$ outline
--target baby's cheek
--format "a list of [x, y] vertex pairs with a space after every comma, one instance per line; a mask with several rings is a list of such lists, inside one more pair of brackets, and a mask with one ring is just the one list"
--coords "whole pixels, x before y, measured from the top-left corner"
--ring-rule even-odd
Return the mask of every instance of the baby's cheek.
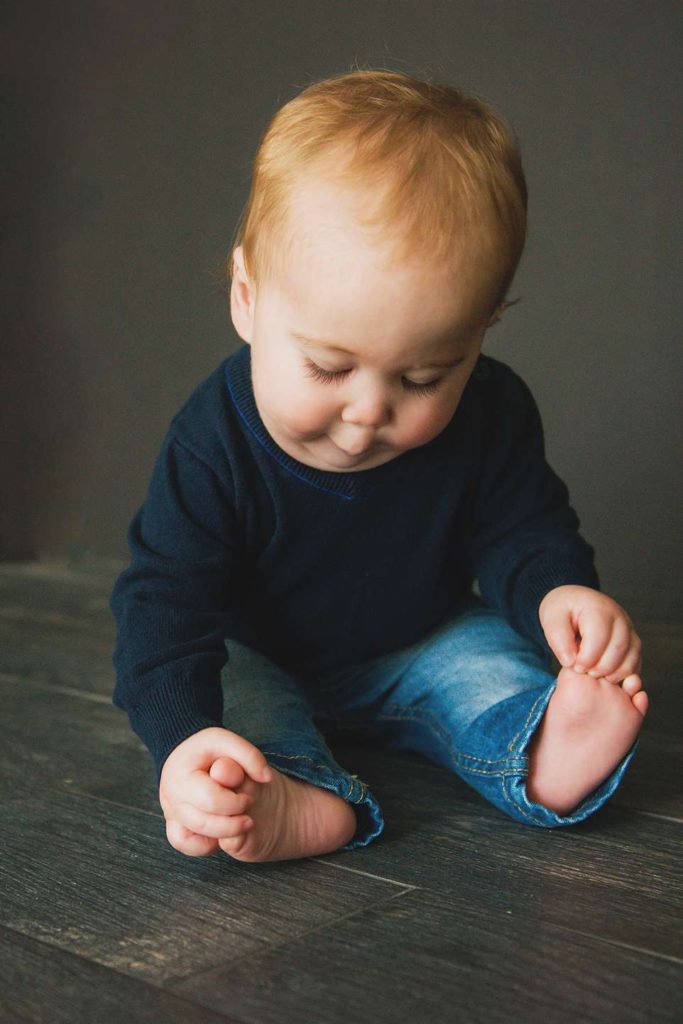
[[409, 421], [405, 426], [406, 442], [412, 446], [416, 446], [427, 443], [441, 433], [452, 417], [452, 410], [439, 406], [418, 411], [414, 411]]
[[332, 411], [326, 408], [325, 403], [304, 394], [292, 392], [288, 397], [283, 395], [280, 404], [280, 417], [287, 425], [291, 433], [305, 439], [307, 435], [317, 434], [327, 429], [333, 417]]

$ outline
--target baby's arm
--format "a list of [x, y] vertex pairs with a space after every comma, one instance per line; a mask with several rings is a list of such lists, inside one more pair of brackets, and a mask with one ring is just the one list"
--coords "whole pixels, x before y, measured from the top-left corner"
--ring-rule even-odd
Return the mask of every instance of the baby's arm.
[[594, 549], [579, 533], [580, 521], [569, 500], [569, 488], [546, 461], [543, 426], [537, 404], [526, 383], [510, 367], [495, 365], [490, 378], [482, 382], [485, 430], [471, 511], [471, 530], [467, 545], [472, 576], [478, 580], [481, 596], [485, 603], [503, 613], [520, 634], [532, 638], [544, 646], [547, 642], [538, 615], [539, 605], [548, 592], [563, 585], [574, 584], [599, 592], [600, 584], [594, 561]]
[[212, 467], [175, 438], [172, 430], [167, 435], [156, 462], [145, 501], [135, 514], [127, 533], [132, 562], [118, 577], [109, 603], [118, 627], [113, 659], [117, 676], [113, 703], [128, 713], [132, 729], [146, 743], [155, 763], [159, 783], [162, 766], [176, 747], [196, 734], [217, 729], [222, 735], [223, 707], [221, 672], [229, 656], [225, 643], [231, 609], [238, 600], [244, 547], [238, 528], [229, 470]]
[[182, 853], [191, 856], [208, 856], [219, 846], [218, 840], [239, 835], [248, 827], [244, 816], [255, 800], [249, 794], [228, 788], [211, 777], [211, 767], [218, 758], [225, 756], [232, 758], [257, 782], [264, 783], [271, 781], [272, 772], [262, 752], [246, 739], [225, 728], [206, 728], [192, 735], [175, 747], [164, 763], [160, 777], [159, 800], [166, 819], [166, 833], [170, 845]]

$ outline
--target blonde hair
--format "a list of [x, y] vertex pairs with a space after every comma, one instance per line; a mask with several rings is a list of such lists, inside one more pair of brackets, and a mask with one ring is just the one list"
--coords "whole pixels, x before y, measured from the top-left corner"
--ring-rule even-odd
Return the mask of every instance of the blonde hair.
[[234, 250], [241, 245], [246, 273], [256, 291], [265, 282], [281, 279], [294, 239], [288, 214], [292, 192], [305, 176], [323, 175], [324, 179], [374, 201], [368, 216], [358, 220], [365, 227], [380, 228], [386, 243], [393, 242], [392, 257], [400, 262], [417, 256], [454, 265], [464, 241], [474, 244], [484, 258], [492, 309], [513, 304], [504, 301], [524, 248], [526, 232], [527, 189], [517, 139], [500, 114], [483, 98], [450, 85], [433, 83], [387, 69], [356, 70], [312, 83], [277, 111], [264, 130], [253, 162], [250, 192], [235, 233], [226, 268], [232, 281]]

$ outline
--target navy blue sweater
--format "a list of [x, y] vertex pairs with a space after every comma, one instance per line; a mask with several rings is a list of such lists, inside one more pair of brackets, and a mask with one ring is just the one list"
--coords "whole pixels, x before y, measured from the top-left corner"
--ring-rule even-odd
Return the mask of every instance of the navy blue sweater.
[[150, 750], [159, 777], [165, 758], [180, 742], [202, 728], [222, 725], [221, 671], [229, 656], [223, 639], [234, 639], [262, 652], [287, 670], [310, 679], [320, 672], [357, 663], [412, 644], [438, 625], [476, 579], [482, 599], [505, 615], [516, 630], [548, 647], [538, 616], [539, 603], [548, 591], [566, 583], [600, 588], [591, 547], [582, 537], [566, 486], [545, 461], [543, 428], [537, 406], [527, 384], [504, 362], [481, 354], [451, 421], [435, 439], [377, 467], [349, 473], [323, 471], [296, 461], [276, 444], [260, 419], [251, 384], [251, 347], [243, 345], [198, 385], [171, 421], [155, 463], [146, 496], [126, 531], [132, 561], [117, 578], [109, 603], [116, 622], [114, 704], [128, 713], [132, 728]]

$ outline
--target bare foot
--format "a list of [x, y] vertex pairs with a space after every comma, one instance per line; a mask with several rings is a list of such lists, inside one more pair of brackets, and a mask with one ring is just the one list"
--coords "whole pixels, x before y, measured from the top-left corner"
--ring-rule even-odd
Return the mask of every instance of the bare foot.
[[244, 862], [261, 862], [310, 857], [331, 852], [347, 844], [356, 832], [357, 820], [352, 806], [340, 796], [328, 790], [286, 775], [270, 765], [273, 778], [269, 783], [260, 783], [249, 777], [238, 762], [226, 755], [215, 761], [210, 770], [210, 776], [226, 787], [252, 796], [253, 802], [247, 812], [253, 823], [251, 827], [235, 836], [218, 840], [220, 848], [232, 857]]
[[528, 798], [563, 816], [569, 813], [611, 773], [632, 745], [641, 727], [648, 705], [648, 697], [637, 674], [630, 674], [620, 686], [605, 679], [577, 673], [572, 668], [562, 668], [558, 674], [556, 688], [528, 748], [529, 764], [526, 791]]

